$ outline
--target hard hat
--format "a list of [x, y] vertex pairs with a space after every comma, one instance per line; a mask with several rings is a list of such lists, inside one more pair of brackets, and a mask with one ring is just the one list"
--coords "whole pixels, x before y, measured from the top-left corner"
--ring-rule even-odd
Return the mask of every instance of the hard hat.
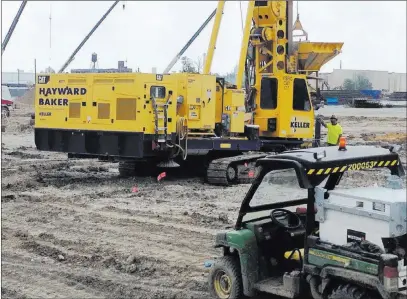
[[330, 119], [333, 119], [338, 120], [336, 116], [334, 115], [332, 115]]

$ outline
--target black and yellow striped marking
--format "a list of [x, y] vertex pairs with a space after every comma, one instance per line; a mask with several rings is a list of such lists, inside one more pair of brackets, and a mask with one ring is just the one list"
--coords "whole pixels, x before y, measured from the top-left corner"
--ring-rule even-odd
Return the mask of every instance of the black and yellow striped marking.
[[309, 169], [307, 173], [307, 175], [326, 175], [336, 173], [341, 173], [347, 170], [348, 171], [355, 171], [359, 170], [370, 169], [378, 167], [385, 167], [394, 166], [399, 164], [399, 160], [389, 160], [387, 161], [370, 161], [364, 162], [354, 163], [340, 167], [327, 168], [315, 169]]

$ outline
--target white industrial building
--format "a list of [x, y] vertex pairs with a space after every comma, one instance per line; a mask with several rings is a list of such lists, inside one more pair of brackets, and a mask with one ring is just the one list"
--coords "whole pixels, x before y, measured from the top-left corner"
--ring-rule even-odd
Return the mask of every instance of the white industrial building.
[[13, 100], [24, 95], [35, 83], [35, 73], [29, 72], [25, 72], [21, 70], [16, 71], [18, 72], [2, 72], [1, 85], [2, 83], [2, 93], [1, 98], [7, 100]]
[[35, 82], [35, 73], [31, 72], [25, 72], [22, 70], [18, 70], [20, 71], [12, 72], [2, 72], [2, 76], [1, 83], [4, 84], [22, 84], [33, 85]]
[[[319, 76], [325, 80], [328, 85], [330, 89], [338, 88], [342, 86], [345, 80], [348, 79], [354, 80], [356, 76], [361, 75], [367, 77], [372, 84], [373, 90], [386, 90], [390, 92], [407, 92], [407, 78], [406, 73], [390, 73], [386, 71], [362, 70], [339, 69], [335, 69], [330, 73], [320, 73]], [[322, 90], [322, 82], [320, 82], [320, 87]]]

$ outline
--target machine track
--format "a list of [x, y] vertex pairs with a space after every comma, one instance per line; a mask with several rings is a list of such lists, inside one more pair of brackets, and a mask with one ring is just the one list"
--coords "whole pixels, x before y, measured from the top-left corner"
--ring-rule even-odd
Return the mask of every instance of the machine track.
[[249, 184], [254, 180], [256, 173], [255, 163], [258, 159], [266, 157], [268, 154], [264, 153], [258, 154], [246, 154], [230, 157], [215, 159], [210, 162], [207, 171], [206, 178], [208, 183], [215, 185], [227, 186], [239, 184]]
[[119, 161], [119, 168], [118, 166], [120, 176], [125, 178], [129, 177], [142, 176], [140, 177], [146, 176], [150, 176], [154, 175], [156, 168], [156, 167], [154, 163], [150, 163], [146, 161], [137, 161], [121, 160], [123, 161]]

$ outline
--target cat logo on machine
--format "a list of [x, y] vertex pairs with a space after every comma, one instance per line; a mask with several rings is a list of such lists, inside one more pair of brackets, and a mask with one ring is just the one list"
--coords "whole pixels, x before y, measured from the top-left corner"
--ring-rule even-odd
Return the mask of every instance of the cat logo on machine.
[[50, 76], [48, 75], [42, 75], [38, 76], [37, 80], [38, 84], [47, 84], [49, 82]]
[[290, 122], [290, 127], [293, 132], [297, 132], [299, 130], [309, 130], [311, 125], [311, 123], [307, 120], [309, 119], [297, 119], [297, 117], [294, 117]]
[[156, 74], [156, 81], [162, 81], [163, 79], [163, 75], [161, 74]]

